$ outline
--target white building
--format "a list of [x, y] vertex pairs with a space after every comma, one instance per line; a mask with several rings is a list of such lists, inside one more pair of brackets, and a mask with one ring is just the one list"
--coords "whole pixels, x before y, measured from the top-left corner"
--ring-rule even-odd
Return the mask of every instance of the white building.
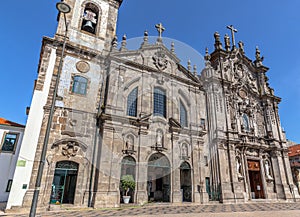
[[[0, 178], [0, 202], [7, 202], [12, 184], [14, 174], [21, 145], [25, 126], [9, 121], [3, 118], [0, 118], [0, 169], [1, 173]], [[19, 162], [20, 166], [23, 162]]]

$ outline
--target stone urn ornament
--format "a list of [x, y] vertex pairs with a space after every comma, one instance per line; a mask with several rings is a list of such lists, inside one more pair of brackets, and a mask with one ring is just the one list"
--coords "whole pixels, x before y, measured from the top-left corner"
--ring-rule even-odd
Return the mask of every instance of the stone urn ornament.
[[125, 195], [123, 195], [123, 200], [125, 204], [128, 204], [130, 200], [130, 198], [132, 196], [128, 196], [128, 194], [131, 188], [131, 190], [134, 190], [135, 188], [135, 181], [132, 175], [123, 175], [120, 180], [122, 189], [125, 191]]

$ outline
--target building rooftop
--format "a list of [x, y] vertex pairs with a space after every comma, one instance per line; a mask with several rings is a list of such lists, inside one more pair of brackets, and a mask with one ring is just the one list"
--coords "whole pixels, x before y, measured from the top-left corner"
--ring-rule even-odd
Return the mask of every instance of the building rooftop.
[[0, 117], [0, 125], [12, 126], [17, 127], [24, 127], [26, 126], [10, 121]]
[[291, 157], [299, 155], [300, 157], [300, 144], [292, 146], [289, 147], [289, 152], [288, 153], [289, 157]]

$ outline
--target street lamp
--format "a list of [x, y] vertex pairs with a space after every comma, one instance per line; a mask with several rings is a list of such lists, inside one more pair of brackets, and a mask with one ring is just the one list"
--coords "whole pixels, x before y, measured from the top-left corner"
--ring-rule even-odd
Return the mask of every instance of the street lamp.
[[41, 183], [46, 157], [47, 148], [51, 129], [51, 125], [53, 117], [56, 99], [57, 92], [60, 76], [60, 75], [62, 68], [64, 52], [65, 52], [66, 41], [68, 30], [68, 24], [66, 18], [66, 14], [70, 12], [71, 11], [71, 7], [67, 4], [63, 2], [60, 2], [56, 4], [56, 6], [57, 10], [64, 15], [65, 28], [65, 32], [61, 56], [57, 73], [57, 76], [54, 88], [53, 95], [48, 119], [47, 126], [43, 143], [41, 156], [39, 164], [38, 172], [34, 191], [33, 199], [29, 216], [31, 217], [35, 217], [36, 213], [37, 203], [39, 195]]

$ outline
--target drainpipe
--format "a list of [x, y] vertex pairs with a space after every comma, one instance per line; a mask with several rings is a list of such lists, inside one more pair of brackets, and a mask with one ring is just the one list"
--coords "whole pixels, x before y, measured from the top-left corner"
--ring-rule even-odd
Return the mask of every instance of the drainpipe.
[[[94, 170], [94, 166], [96, 155], [97, 146], [98, 136], [98, 121], [96, 118], [95, 131], [94, 138], [93, 153], [91, 169], [90, 177], [89, 192], [88, 203], [88, 207], [92, 207], [92, 198], [93, 194], [92, 192], [93, 180]], [[99, 106], [98, 110], [100, 110], [100, 104], [99, 102]]]

